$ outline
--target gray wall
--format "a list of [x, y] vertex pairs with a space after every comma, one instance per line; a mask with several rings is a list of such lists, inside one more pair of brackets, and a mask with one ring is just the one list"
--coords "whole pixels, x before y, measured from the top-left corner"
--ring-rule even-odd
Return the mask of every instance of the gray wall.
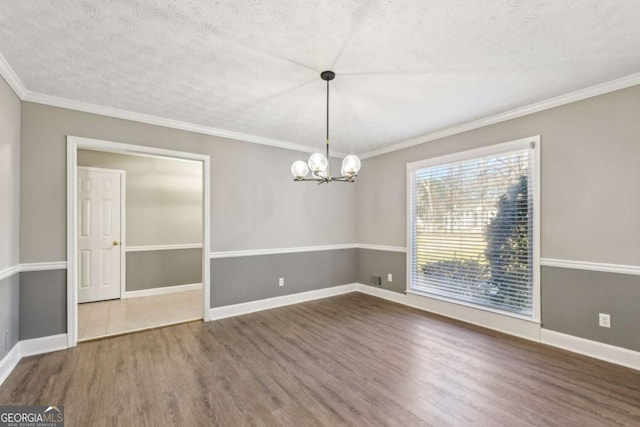
[[[640, 87], [634, 87], [366, 160], [356, 186], [318, 186], [293, 183], [289, 175], [290, 162], [308, 155], [294, 152], [29, 103], [23, 103], [21, 172], [22, 186], [21, 256], [23, 262], [56, 261], [65, 260], [65, 134], [209, 154], [212, 158], [212, 251], [304, 246], [358, 242], [405, 247], [405, 169], [408, 162], [539, 134], [542, 138], [542, 257], [588, 261], [640, 265], [640, 222], [636, 221], [640, 206], [640, 194], [635, 187], [640, 180], [640, 119]], [[307, 283], [316, 288], [354, 281], [374, 270], [394, 270], [394, 282], [382, 285], [400, 291], [400, 262], [397, 253], [389, 253], [388, 260], [362, 250], [349, 250], [349, 255], [322, 262], [320, 258], [335, 256], [330, 251], [319, 256], [304, 254], [212, 259], [212, 305], [218, 306], [302, 291]], [[637, 325], [638, 312], [629, 309], [637, 304], [637, 276], [625, 279], [602, 277], [586, 279], [577, 273], [554, 274], [544, 269], [542, 280], [542, 321], [546, 328], [630, 348], [637, 348], [633, 337], [615, 325]], [[604, 289], [615, 304], [591, 303], [583, 294], [591, 286]], [[610, 310], [613, 326], [609, 332], [591, 328], [599, 311]], [[51, 296], [52, 304], [59, 304], [47, 318], [64, 319], [64, 300]], [[293, 286], [277, 287], [278, 276]], [[346, 269], [344, 276], [331, 276], [342, 268]], [[20, 311], [21, 338], [25, 315]], [[339, 264], [351, 259], [356, 267]], [[21, 290], [20, 305], [25, 306]], [[56, 293], [55, 285], [47, 291]]]
[[[622, 90], [376, 157], [364, 161], [358, 185], [357, 239], [359, 243], [398, 246], [406, 246], [406, 163], [534, 135], [541, 135], [541, 257], [594, 262], [640, 265], [640, 192], [638, 188], [640, 178], [640, 85]], [[640, 276], [634, 276], [543, 268], [541, 279], [542, 307], [542, 322], [545, 328], [627, 348], [638, 349]], [[366, 279], [378, 267], [399, 268], [398, 255], [389, 251], [374, 255], [360, 256], [359, 280]], [[610, 313], [612, 317], [612, 329], [598, 328], [598, 312]], [[404, 285], [383, 283], [383, 287], [402, 292]]]
[[[580, 337], [640, 351], [640, 276], [602, 272], [549, 267], [542, 267], [542, 299], [541, 303], [543, 327]], [[611, 314], [611, 329], [598, 327], [598, 316], [599, 312]]]
[[[370, 278], [372, 275], [381, 276], [381, 288], [397, 292], [404, 292], [406, 289], [406, 254], [398, 252], [371, 250], [359, 248], [357, 260], [358, 272], [358, 283], [365, 284], [370, 284]], [[392, 274], [392, 282], [388, 282], [388, 274]]]
[[19, 99], [1, 76], [0, 78], [0, 270], [17, 265], [19, 261], [20, 188], [20, 154], [21, 122], [21, 108]]
[[202, 249], [180, 249], [178, 250], [164, 250], [137, 252], [129, 252], [126, 256], [126, 291], [133, 291], [189, 284], [202, 283]]
[[[0, 79], [0, 272], [8, 268], [19, 264], [20, 192], [20, 151], [21, 107], [20, 100], [1, 76]], [[18, 329], [19, 315], [18, 311], [19, 297], [19, 274], [17, 273], [0, 281], [0, 360], [8, 353], [18, 340]]]
[[[203, 170], [201, 162], [197, 162], [119, 154], [86, 150], [78, 150], [78, 165], [102, 168], [126, 170], [126, 237], [125, 248], [131, 246], [145, 246], [172, 245], [202, 243]], [[183, 250], [132, 252], [126, 254], [126, 290], [133, 291], [196, 283], [201, 283], [202, 261], [201, 257], [202, 251], [198, 249], [181, 249]]]
[[85, 150], [78, 150], [77, 165], [111, 169], [126, 170], [126, 246], [145, 246], [202, 243], [202, 163], [189, 161], [137, 156]]
[[[338, 185], [320, 186], [293, 182], [290, 173], [291, 162], [308, 158], [308, 154], [199, 134], [32, 103], [22, 102], [21, 205], [22, 209], [20, 258], [23, 263], [66, 260], [66, 135], [70, 135], [205, 154], [211, 156], [211, 247], [205, 251], [224, 251], [353, 243], [355, 239], [355, 221], [356, 185]], [[51, 319], [51, 333], [59, 333], [59, 321], [66, 317], [66, 302], [57, 292], [66, 290], [64, 286], [41, 287], [39, 296], [51, 300], [44, 315], [29, 309], [36, 295], [29, 292], [27, 301], [21, 301], [21, 338], [30, 337], [44, 333], [38, 328], [43, 316]], [[316, 270], [316, 279], [303, 282], [294, 267], [285, 263], [272, 270], [273, 274], [292, 278], [288, 285], [275, 291], [279, 295], [336, 284], [332, 264], [325, 266], [321, 273]], [[221, 270], [214, 261], [215, 269], [212, 273], [212, 301], [241, 301], [244, 297], [216, 293], [220, 283], [227, 283], [228, 270]], [[255, 270], [244, 265], [232, 275], [252, 287]], [[41, 272], [40, 283], [59, 283], [59, 271]], [[254, 293], [243, 291], [250, 298], [258, 299], [271, 293], [259, 286]], [[348, 259], [353, 260], [349, 283], [355, 281], [355, 252]], [[29, 291], [35, 290], [36, 279], [30, 279]], [[340, 258], [334, 268], [343, 268], [344, 259]], [[340, 169], [339, 161], [333, 159], [331, 167]]]
[[19, 339], [23, 340], [65, 333], [67, 328], [66, 319], [66, 270], [53, 270], [49, 271], [20, 272], [19, 320]]
[[640, 211], [640, 193], [637, 189], [640, 177], [640, 85], [500, 123], [365, 160], [359, 177], [358, 188], [357, 237], [359, 243], [399, 246], [406, 246], [406, 163], [535, 135], [541, 135], [541, 257], [598, 262], [640, 265], [640, 222], [637, 218]]
[[[20, 283], [19, 274], [15, 274], [0, 281], [0, 360], [4, 357], [19, 340], [19, 311], [18, 313], [19, 301]], [[8, 333], [5, 343], [5, 333]]]
[[[217, 307], [246, 302], [329, 287], [357, 282], [357, 249], [335, 250], [267, 255], [211, 259], [211, 307]], [[284, 286], [279, 288], [278, 281], [280, 277], [284, 277]]]
[[[22, 102], [22, 187], [21, 262], [61, 261], [66, 259], [66, 135], [72, 135], [211, 155], [211, 167], [212, 251], [221, 251], [353, 243], [355, 239], [355, 185], [338, 185], [320, 186], [293, 182], [290, 173], [291, 163], [295, 160], [308, 158], [308, 154], [199, 134], [27, 102]], [[340, 168], [339, 162], [334, 162], [334, 167]]]

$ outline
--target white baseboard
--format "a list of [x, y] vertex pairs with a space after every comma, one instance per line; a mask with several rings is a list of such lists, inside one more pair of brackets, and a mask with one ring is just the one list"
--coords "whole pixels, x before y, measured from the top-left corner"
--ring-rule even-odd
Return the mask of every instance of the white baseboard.
[[122, 296], [123, 299], [141, 297], [149, 296], [162, 295], [174, 293], [187, 291], [198, 290], [202, 289], [202, 283], [195, 283], [193, 284], [189, 284], [149, 289], [133, 291], [126, 291]]
[[22, 358], [39, 354], [52, 352], [68, 348], [67, 341], [67, 334], [61, 334], [19, 341], [13, 347], [0, 362], [0, 386], [17, 365]]
[[217, 320], [269, 309], [290, 305], [313, 300], [320, 299], [352, 292], [356, 290], [356, 284], [348, 284], [338, 286], [276, 297], [260, 300], [214, 308], [210, 309], [210, 320]]
[[26, 340], [23, 340], [19, 342], [21, 358], [39, 354], [62, 350], [68, 348], [67, 333]]
[[486, 328], [496, 330], [508, 334], [549, 345], [604, 361], [638, 370], [640, 370], [640, 352], [578, 337], [542, 328], [538, 324], [531, 322], [517, 324], [515, 330], [511, 327], [505, 328], [503, 324], [493, 324], [476, 321], [468, 316], [458, 316], [435, 309], [429, 305], [428, 298], [412, 295], [408, 295], [358, 283], [355, 288], [359, 292], [374, 296], [408, 306], [459, 320]]
[[574, 336], [542, 328], [540, 342], [556, 347], [576, 353], [634, 369], [640, 370], [640, 352]]
[[17, 342], [8, 353], [4, 357], [0, 362], [0, 386], [4, 381], [10, 374], [19, 362], [21, 358], [20, 353], [20, 346]]
[[[505, 330], [439, 312], [421, 304], [418, 296], [407, 295], [358, 283], [349, 284], [244, 303], [210, 309], [210, 320], [217, 320], [250, 313], [353, 292], [356, 291], [429, 312], [439, 314], [469, 323], [517, 336], [615, 364], [635, 369], [640, 371], [640, 352], [582, 338], [546, 329], [540, 327], [537, 335], [529, 333], [521, 334], [516, 331]], [[67, 349], [67, 334], [60, 334], [51, 336], [26, 340], [18, 342], [0, 362], [0, 386], [22, 358], [38, 354]], [[540, 326], [532, 322], [528, 322], [532, 325]]]

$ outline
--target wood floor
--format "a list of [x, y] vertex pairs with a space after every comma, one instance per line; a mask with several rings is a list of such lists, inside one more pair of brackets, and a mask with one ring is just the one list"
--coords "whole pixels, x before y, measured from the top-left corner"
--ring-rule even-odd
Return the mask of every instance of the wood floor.
[[237, 426], [250, 425], [329, 426], [346, 425], [359, 426], [470, 425], [493, 426], [573, 426], [640, 425], [640, 372], [473, 327], [357, 293], [206, 323], [197, 322], [80, 344], [77, 348], [24, 359], [0, 388], [0, 404], [65, 404], [66, 426], [131, 425]]

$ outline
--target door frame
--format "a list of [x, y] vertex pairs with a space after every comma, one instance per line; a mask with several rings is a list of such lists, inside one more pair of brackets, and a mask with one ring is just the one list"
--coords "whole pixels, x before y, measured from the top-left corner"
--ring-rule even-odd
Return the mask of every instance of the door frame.
[[[78, 166], [76, 160], [76, 178], [77, 176], [77, 171], [81, 170], [111, 173], [115, 173], [120, 175], [120, 238], [119, 236], [121, 250], [120, 263], [120, 298], [124, 297], [126, 290], [126, 170], [104, 168], [84, 166]], [[75, 201], [77, 210], [77, 189], [76, 187]]]
[[[210, 321], [210, 262], [209, 258], [210, 244], [210, 224], [211, 220], [210, 193], [210, 156], [201, 154], [101, 140], [67, 135], [67, 169], [66, 173], [67, 181], [67, 335], [68, 347], [73, 347], [77, 345], [78, 333], [78, 285], [77, 224], [78, 219], [77, 204], [77, 149], [84, 149], [130, 155], [150, 157], [157, 157], [201, 161], [203, 168], [203, 183], [202, 272], [203, 294], [203, 321]], [[123, 257], [126, 252], [123, 247]]]

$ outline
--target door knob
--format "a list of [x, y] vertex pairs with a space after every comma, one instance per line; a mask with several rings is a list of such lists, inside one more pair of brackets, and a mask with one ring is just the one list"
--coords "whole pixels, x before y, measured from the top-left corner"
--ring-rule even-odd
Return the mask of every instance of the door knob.
[[113, 241], [113, 246], [118, 246], [119, 244], [119, 242], [117, 241]]

